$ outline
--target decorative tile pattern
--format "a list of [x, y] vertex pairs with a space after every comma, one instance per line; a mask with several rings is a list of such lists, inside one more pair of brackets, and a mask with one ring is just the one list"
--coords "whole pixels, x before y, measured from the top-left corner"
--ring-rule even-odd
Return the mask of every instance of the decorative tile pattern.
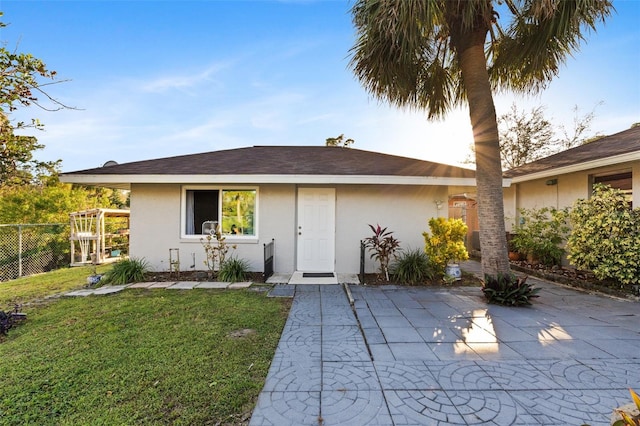
[[533, 282], [544, 288], [540, 298], [529, 308], [510, 308], [485, 304], [478, 288], [419, 288], [351, 286], [356, 316], [341, 286], [297, 286], [290, 314], [263, 390], [251, 420], [251, 425], [517, 425], [607, 424], [612, 408], [629, 402], [628, 388], [640, 384], [640, 336], [633, 322], [640, 318], [640, 306], [582, 293], [541, 282]]

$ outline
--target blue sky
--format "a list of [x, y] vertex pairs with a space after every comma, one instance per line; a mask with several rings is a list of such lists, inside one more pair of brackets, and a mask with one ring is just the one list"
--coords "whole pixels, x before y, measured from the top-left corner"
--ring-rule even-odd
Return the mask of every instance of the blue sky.
[[[457, 165], [468, 156], [472, 138], [467, 109], [454, 110], [443, 121], [429, 122], [422, 113], [395, 109], [372, 98], [357, 82], [348, 67], [349, 50], [355, 40], [349, 1], [130, 1], [0, 0], [0, 7], [9, 26], [1, 30], [0, 39], [11, 49], [34, 54], [69, 82], [51, 86], [49, 92], [64, 103], [79, 109], [48, 113], [34, 108], [17, 112], [12, 118], [38, 117], [45, 125], [46, 131], [35, 134], [46, 149], [36, 155], [43, 160], [63, 159], [63, 172], [98, 167], [108, 160], [123, 162], [256, 145], [324, 145], [325, 139], [342, 133], [356, 141], [353, 147]], [[555, 124], [570, 127], [577, 104], [580, 116], [596, 108], [591, 133], [611, 134], [626, 129], [640, 120], [640, 0], [614, 0], [617, 12], [583, 43], [581, 50], [571, 57], [547, 90], [534, 97], [496, 96], [497, 114], [505, 113], [515, 100], [522, 109], [545, 105], [547, 117]]]

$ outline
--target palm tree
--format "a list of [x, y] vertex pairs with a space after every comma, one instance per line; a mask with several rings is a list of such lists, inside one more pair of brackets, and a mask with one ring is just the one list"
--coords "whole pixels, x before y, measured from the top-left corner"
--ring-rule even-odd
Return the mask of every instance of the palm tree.
[[[483, 273], [493, 276], [510, 273], [505, 232], [501, 165], [497, 122], [493, 96], [493, 90], [510, 90], [521, 93], [533, 93], [546, 87], [568, 55], [577, 50], [585, 32], [610, 15], [613, 8], [610, 0], [357, 0], [351, 11], [358, 38], [352, 48], [350, 66], [365, 88], [376, 97], [398, 106], [425, 110], [429, 119], [442, 117], [454, 107], [467, 103], [473, 132], [476, 158], [476, 174]], [[511, 17], [506, 24], [499, 14]]]

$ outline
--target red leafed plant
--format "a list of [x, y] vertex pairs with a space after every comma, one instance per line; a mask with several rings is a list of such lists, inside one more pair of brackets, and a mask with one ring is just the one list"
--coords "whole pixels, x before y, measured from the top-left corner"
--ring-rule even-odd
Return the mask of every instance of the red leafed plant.
[[378, 224], [374, 226], [370, 224], [369, 225], [374, 235], [364, 239], [365, 245], [371, 253], [371, 258], [377, 260], [380, 264], [380, 271], [385, 277], [388, 282], [389, 280], [389, 264], [392, 257], [395, 258], [395, 253], [400, 250], [400, 241], [395, 238], [392, 234], [392, 231], [387, 231], [387, 227], [383, 228]]

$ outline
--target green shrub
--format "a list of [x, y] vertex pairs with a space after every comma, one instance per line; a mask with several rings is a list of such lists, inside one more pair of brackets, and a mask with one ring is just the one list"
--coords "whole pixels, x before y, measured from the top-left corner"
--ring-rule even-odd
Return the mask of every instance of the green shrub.
[[393, 274], [396, 280], [400, 283], [412, 285], [420, 284], [433, 279], [435, 275], [433, 268], [426, 253], [419, 249], [413, 249], [404, 252], [399, 255], [393, 267]]
[[119, 285], [142, 281], [145, 275], [149, 270], [148, 262], [144, 259], [131, 258], [121, 260], [115, 263], [110, 270], [106, 272], [100, 283], [104, 284]]
[[579, 200], [574, 203], [570, 216], [573, 229], [567, 243], [569, 253], [568, 258], [572, 264], [581, 269], [590, 270], [595, 274], [598, 279], [613, 279], [621, 284], [630, 286], [640, 284], [640, 217], [640, 209], [631, 209], [624, 192], [606, 185], [598, 184], [594, 186], [592, 197], [586, 200]]
[[236, 282], [245, 281], [248, 273], [249, 265], [248, 261], [232, 257], [223, 262], [220, 267], [218, 274], [218, 280], [226, 282]]
[[548, 266], [559, 265], [565, 252], [564, 248], [561, 246], [564, 242], [570, 229], [568, 225], [568, 209], [559, 210], [554, 208], [545, 207], [540, 209], [519, 209], [521, 222], [516, 228], [511, 241], [516, 251], [525, 255], [530, 256], [538, 260], [543, 264]]
[[429, 224], [431, 235], [426, 232], [422, 233], [425, 239], [425, 252], [439, 274], [443, 274], [449, 262], [454, 261], [467, 260], [469, 256], [464, 243], [464, 239], [468, 230], [467, 225], [460, 219], [451, 218], [447, 219], [441, 217], [429, 219]]
[[538, 297], [539, 288], [535, 288], [531, 285], [526, 283], [527, 277], [519, 278], [512, 274], [507, 275], [499, 275], [496, 277], [485, 275], [485, 280], [483, 284], [482, 290], [486, 298], [489, 303], [511, 306], [517, 306], [530, 305], [530, 299]]

